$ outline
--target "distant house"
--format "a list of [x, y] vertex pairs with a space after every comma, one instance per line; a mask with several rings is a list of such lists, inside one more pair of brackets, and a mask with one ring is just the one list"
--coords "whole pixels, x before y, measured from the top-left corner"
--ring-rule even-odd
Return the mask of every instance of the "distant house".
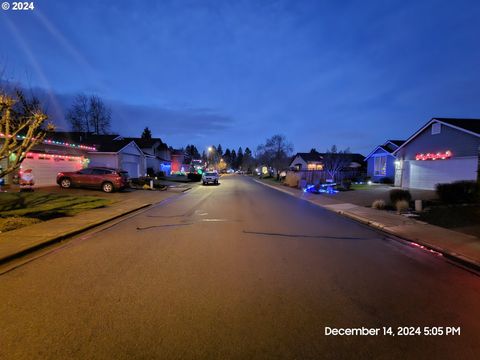
[[387, 181], [393, 183], [395, 175], [395, 158], [394, 151], [406, 141], [399, 140], [387, 140], [386, 142], [376, 147], [365, 159], [367, 163], [367, 175], [375, 182]]
[[[298, 171], [307, 170], [313, 171], [314, 170], [321, 171], [324, 167], [323, 158], [326, 153], [310, 152], [308, 153], [297, 153], [292, 159], [289, 166], [290, 169]], [[349, 166], [347, 170], [355, 169], [361, 171], [365, 165], [364, 160], [364, 156], [360, 154], [354, 153], [349, 153], [345, 154], [340, 154], [338, 155], [347, 157], [351, 161]]]
[[134, 141], [137, 145], [143, 152], [146, 159], [146, 163], [147, 173], [154, 174], [159, 172], [163, 172], [168, 175], [170, 174], [171, 170], [171, 152], [168, 146], [159, 138], [155, 138], [149, 139], [126, 137], [119, 136], [113, 140], [115, 141], [122, 140], [129, 140]]
[[86, 155], [88, 159], [87, 163], [89, 167], [98, 166], [123, 169], [129, 173], [129, 177], [134, 178], [145, 176], [146, 172], [146, 157], [142, 150], [138, 147], [134, 141], [120, 138], [118, 134], [97, 135], [97, 134], [81, 132], [55, 132], [53, 135], [55, 139], [67, 142], [74, 142], [87, 144], [95, 149], [95, 151], [89, 151]]
[[97, 151], [88, 153], [90, 159], [89, 166], [92, 167], [97, 166], [121, 169], [127, 171], [130, 178], [138, 178], [146, 175], [146, 156], [134, 141], [128, 140], [111, 140], [97, 145]]
[[407, 188], [434, 189], [437, 183], [449, 183], [462, 180], [477, 180], [479, 168], [480, 134], [480, 119], [446, 118], [432, 118], [395, 150], [394, 154], [397, 159], [395, 175], [395, 185]]
[[290, 169], [299, 171], [302, 170], [322, 170], [323, 168], [322, 157], [320, 153], [314, 152], [307, 153], [297, 153], [292, 159], [289, 166]]
[[189, 168], [189, 164], [186, 164], [186, 158], [185, 154], [183, 150], [173, 150], [171, 153], [172, 164], [171, 165], [171, 172], [174, 173], [181, 173], [188, 172]]

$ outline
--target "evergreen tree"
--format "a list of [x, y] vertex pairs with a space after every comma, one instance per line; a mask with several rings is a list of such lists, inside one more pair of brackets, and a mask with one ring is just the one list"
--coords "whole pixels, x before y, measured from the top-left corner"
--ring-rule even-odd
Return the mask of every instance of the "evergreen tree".
[[152, 135], [151, 130], [147, 127], [145, 127], [141, 135], [141, 139], [146, 140], [150, 140], [152, 139]]
[[223, 150], [221, 145], [220, 143], [216, 149], [219, 157], [220, 159], [223, 155]]
[[242, 167], [243, 163], [244, 154], [243, 153], [242, 147], [239, 147], [237, 154], [236, 164], [236, 168], [240, 169]]
[[253, 169], [253, 158], [251, 150], [247, 147], [244, 152], [242, 168], [247, 171], [252, 171]]
[[232, 150], [231, 153], [231, 166], [233, 169], [237, 169], [237, 156], [235, 150]]
[[232, 167], [231, 158], [231, 154], [230, 149], [227, 148], [225, 152], [223, 157], [225, 161], [226, 162], [228, 167]]

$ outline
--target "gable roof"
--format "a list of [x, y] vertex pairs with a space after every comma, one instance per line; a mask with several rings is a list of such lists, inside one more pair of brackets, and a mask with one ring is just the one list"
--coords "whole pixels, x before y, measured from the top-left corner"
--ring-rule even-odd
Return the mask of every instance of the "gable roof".
[[110, 135], [108, 134], [104, 135], [100, 135], [91, 133], [83, 132], [62, 132], [56, 131], [47, 133], [46, 139], [50, 140], [66, 142], [75, 143], [84, 145], [99, 146], [101, 143], [110, 141], [119, 136], [114, 134]]
[[298, 156], [302, 158], [305, 162], [321, 162], [322, 158], [322, 156], [318, 153], [309, 152], [307, 153], [298, 153], [295, 155], [293, 157], [291, 161], [291, 162]]
[[135, 142], [130, 140], [111, 140], [113, 141], [104, 142], [97, 147], [97, 152], [113, 153], [117, 153], [119, 152], [130, 144], [133, 143], [140, 153], [143, 153]]
[[434, 118], [431, 120], [436, 120], [452, 127], [454, 127], [480, 135], [480, 119], [476, 119], [454, 118]]
[[367, 160], [373, 155], [377, 152], [378, 149], [380, 149], [384, 151], [387, 155], [392, 155], [393, 157], [393, 151], [394, 153], [395, 149], [391, 149], [386, 147], [383, 145], [379, 145], [375, 147], [373, 151], [366, 156], [364, 160], [366, 161]]
[[134, 137], [125, 137], [119, 136], [113, 140], [116, 140], [114, 141], [127, 140], [133, 141], [141, 148], [151, 148], [158, 143], [159, 147], [164, 144], [160, 138], [156, 138], [146, 139]]
[[387, 143], [391, 143], [398, 147], [402, 145], [405, 141], [406, 140], [387, 140], [385, 144]]
[[433, 123], [437, 122], [449, 127], [456, 129], [477, 137], [480, 137], [480, 119], [466, 118], [432, 118], [421, 128], [417, 131], [405, 141], [402, 145], [397, 148], [394, 152], [395, 153], [405, 146], [416, 137], [426, 129]]
[[398, 147], [402, 145], [405, 141], [406, 140], [387, 140], [386, 142], [381, 145], [376, 146], [373, 151], [366, 156], [364, 160], [365, 161], [369, 159], [372, 155], [376, 153], [378, 149], [380, 149], [387, 153], [389, 155], [395, 156], [393, 154]]

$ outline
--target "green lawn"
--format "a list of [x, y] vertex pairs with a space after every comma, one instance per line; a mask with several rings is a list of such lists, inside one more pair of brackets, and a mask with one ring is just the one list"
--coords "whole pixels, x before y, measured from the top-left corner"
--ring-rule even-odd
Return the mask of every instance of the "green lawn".
[[25, 192], [19, 193], [15, 192], [0, 193], [0, 232], [11, 230], [37, 222], [54, 218], [66, 216], [71, 216], [83, 211], [96, 208], [103, 207], [111, 203], [111, 201], [107, 199], [91, 196], [77, 196], [40, 192]]

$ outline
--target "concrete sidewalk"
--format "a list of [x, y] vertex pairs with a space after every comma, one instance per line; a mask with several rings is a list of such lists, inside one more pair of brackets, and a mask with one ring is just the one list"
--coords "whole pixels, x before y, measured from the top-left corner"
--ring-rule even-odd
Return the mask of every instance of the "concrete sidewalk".
[[370, 208], [348, 203], [343, 203], [332, 198], [316, 194], [306, 193], [301, 190], [278, 184], [268, 183], [254, 179], [257, 182], [283, 192], [310, 202], [329, 210], [350, 218], [396, 236], [418, 244], [452, 258], [480, 271], [480, 239], [474, 236], [417, 221], [412, 219], [392, 212]]
[[126, 197], [125, 200], [115, 202], [107, 207], [85, 211], [71, 217], [66, 217], [58, 218], [7, 232], [0, 234], [0, 264], [5, 263], [15, 258], [22, 256], [39, 249], [107, 222], [164, 200], [175, 195], [179, 195], [179, 191], [139, 191], [135, 195]]

